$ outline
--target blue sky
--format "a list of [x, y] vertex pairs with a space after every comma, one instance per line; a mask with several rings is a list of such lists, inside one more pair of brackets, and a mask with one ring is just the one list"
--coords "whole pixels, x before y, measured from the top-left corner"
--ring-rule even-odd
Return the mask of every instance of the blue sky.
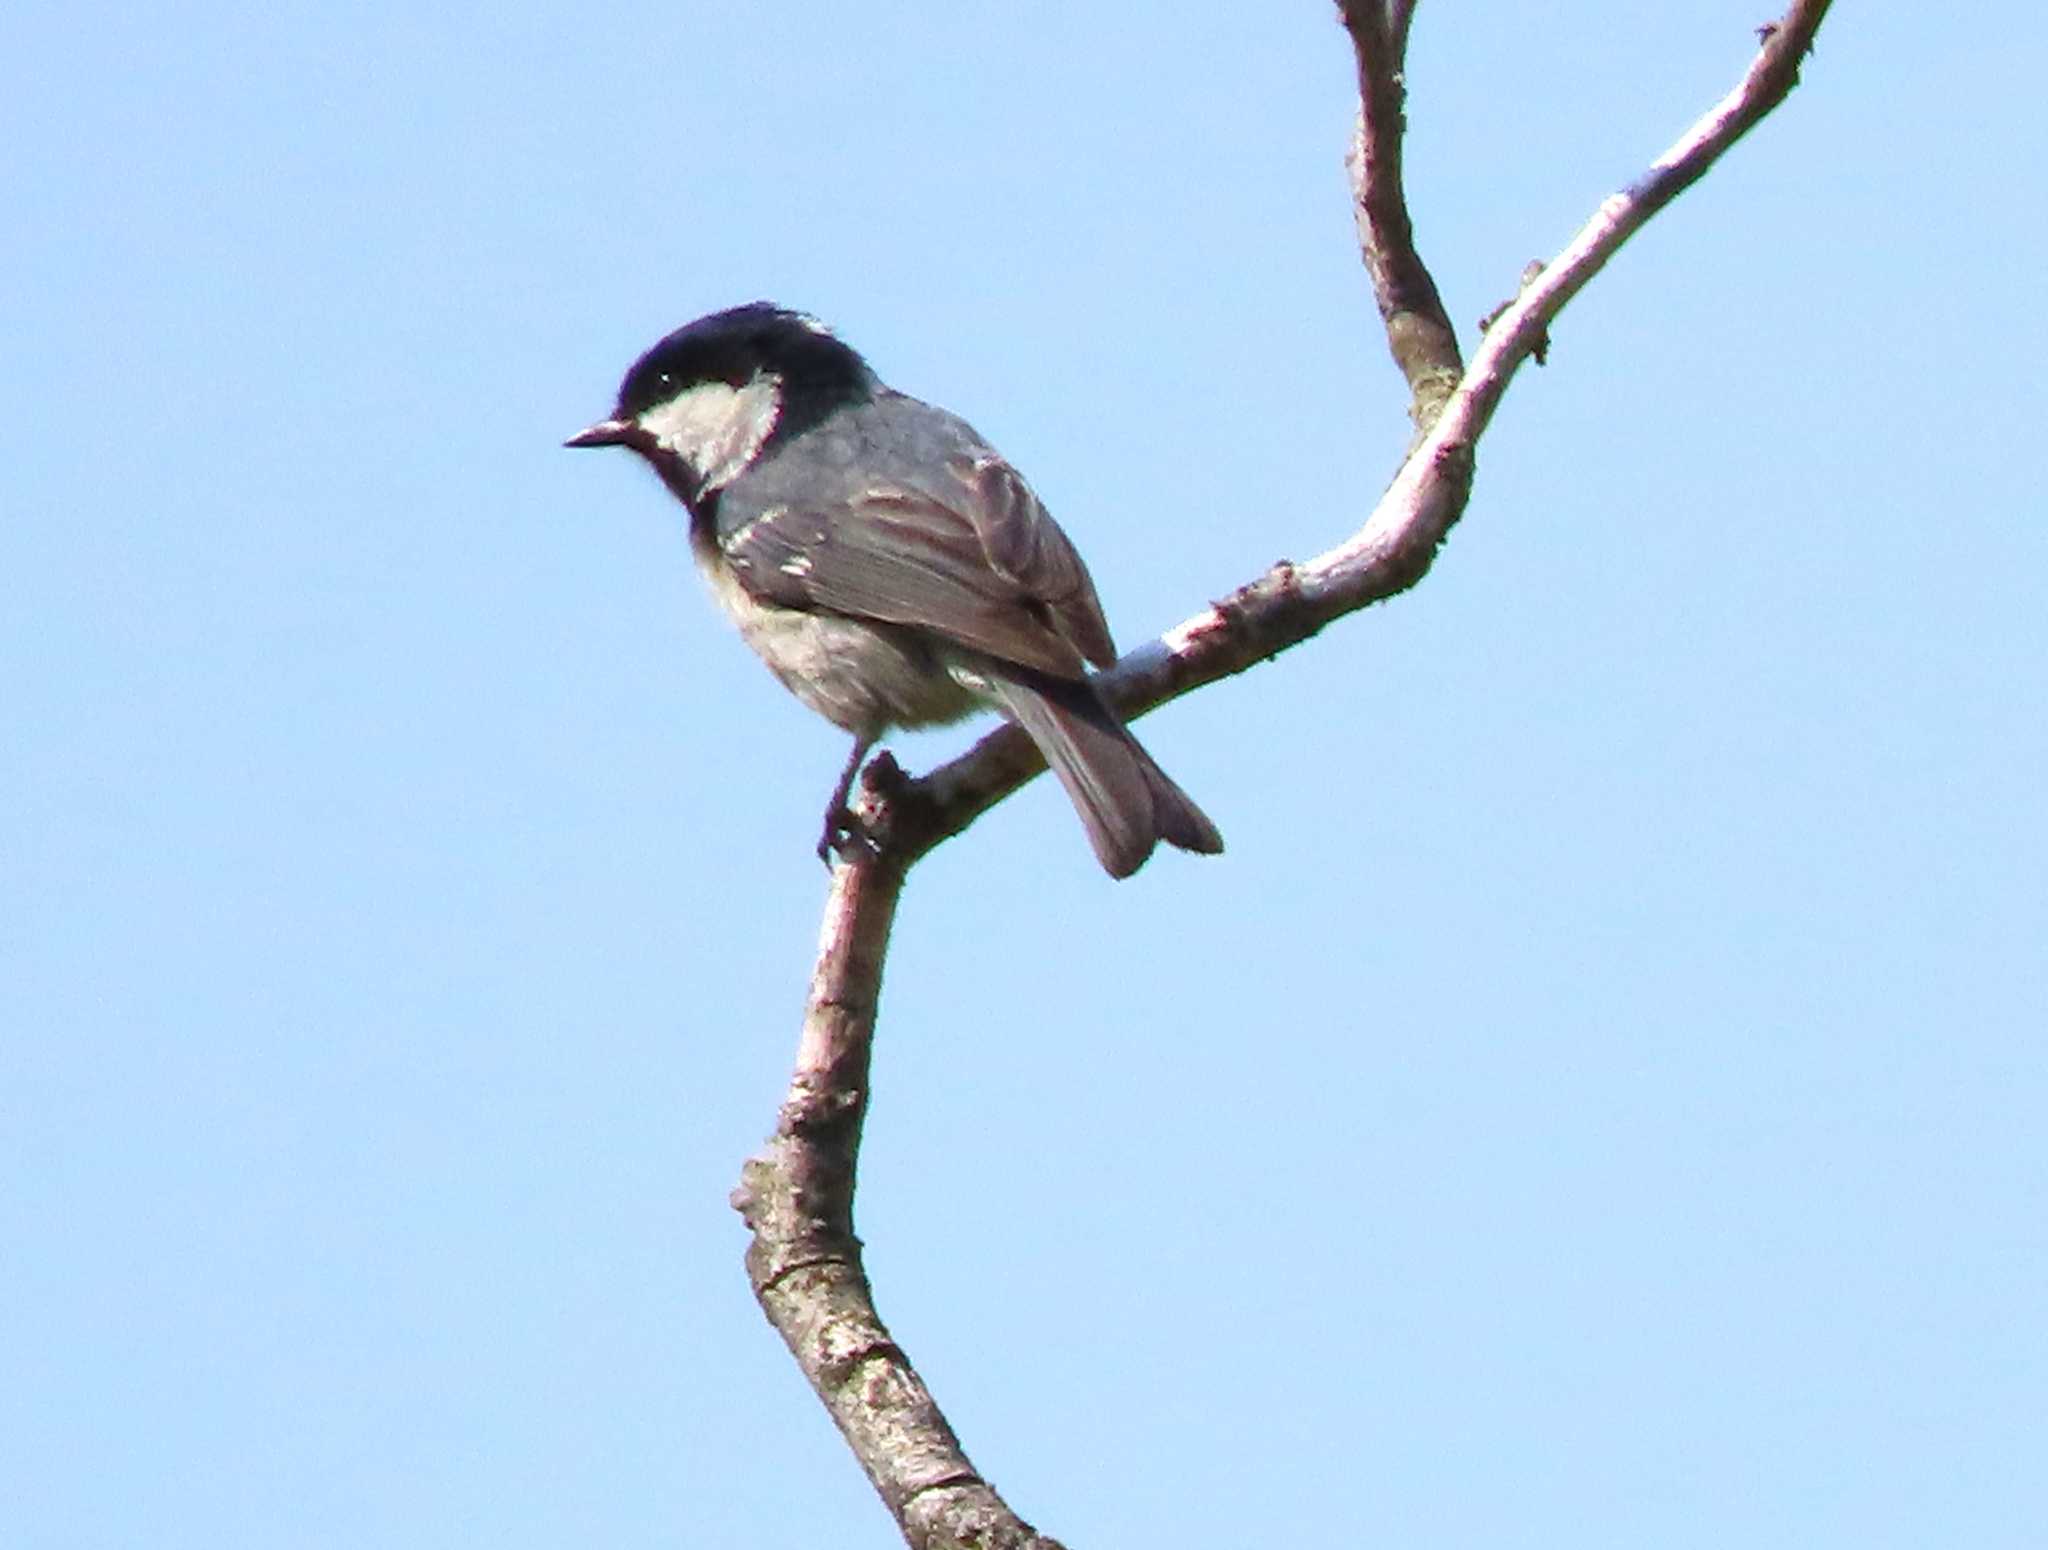
[[[0, 62], [0, 332], [0, 691], [10, 728], [0, 784], [0, 1515], [22, 1547], [894, 1545], [895, 1532], [747, 1296], [728, 1192], [781, 1095], [825, 880], [808, 848], [843, 742], [775, 687], [700, 595], [675, 509], [628, 459], [561, 452], [647, 342], [699, 312], [766, 295], [831, 319], [893, 383], [962, 412], [1021, 465], [1083, 550], [1126, 645], [1360, 523], [1401, 452], [1404, 403], [1354, 251], [1343, 174], [1350, 62], [1327, 6], [29, 7]], [[1037, 782], [913, 877], [891, 962], [858, 1217], [884, 1308], [983, 1467], [1025, 1515], [1071, 1544], [2033, 1546], [2048, 1528], [2035, 1434], [2048, 1403], [2045, 535], [2038, 492], [2039, 14], [2004, 4], [1953, 29], [1897, 8], [1840, 6], [1799, 94], [1580, 298], [1491, 428], [1470, 513], [1420, 589], [1145, 721], [1144, 739], [1225, 829], [1230, 853], [1104, 880], [1057, 790]], [[1419, 238], [1467, 330], [1740, 74], [1761, 10], [1422, 7], [1411, 58], [1412, 184]], [[914, 768], [966, 745], [966, 729], [900, 742]]]

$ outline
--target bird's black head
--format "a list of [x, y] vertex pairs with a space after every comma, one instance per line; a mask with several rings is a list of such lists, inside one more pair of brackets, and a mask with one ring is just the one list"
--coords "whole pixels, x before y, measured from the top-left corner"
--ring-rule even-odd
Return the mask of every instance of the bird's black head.
[[613, 416], [569, 439], [568, 446], [626, 445], [643, 455], [693, 509], [777, 445], [814, 426], [836, 410], [871, 397], [878, 383], [862, 358], [813, 319], [767, 302], [756, 302], [699, 318], [665, 337], [638, 359], [623, 378]]
[[676, 330], [647, 351], [627, 373], [620, 387], [617, 411], [620, 418], [634, 418], [692, 386], [715, 382], [738, 388], [762, 375], [779, 379], [786, 408], [795, 408], [799, 400], [820, 400], [832, 405], [869, 395], [873, 377], [860, 355], [811, 317], [761, 301], [705, 316]]

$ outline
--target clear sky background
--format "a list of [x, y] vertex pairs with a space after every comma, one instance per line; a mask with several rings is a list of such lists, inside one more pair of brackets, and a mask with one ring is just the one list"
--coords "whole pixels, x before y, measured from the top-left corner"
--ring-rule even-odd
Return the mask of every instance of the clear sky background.
[[[781, 1097], [826, 880], [809, 847], [844, 741], [776, 688], [702, 597], [676, 508], [628, 457], [560, 451], [652, 339], [700, 312], [765, 295], [828, 318], [894, 383], [961, 411], [1021, 465], [1086, 554], [1125, 645], [1363, 521], [1405, 443], [1404, 402], [1356, 256], [1341, 160], [1352, 108], [1348, 50], [1328, 5], [57, 6], [30, 2], [0, 59], [0, 709], [0, 1538], [25, 1550], [892, 1546], [896, 1533], [748, 1296], [728, 1193]], [[2048, 1539], [2040, 1428], [2048, 1409], [2047, 538], [2039, 489], [2044, 31], [2038, 9], [1841, 5], [1790, 104], [1648, 230], [1563, 318], [1548, 369], [1524, 371], [1482, 448], [1471, 511], [1420, 589], [1145, 721], [1142, 735], [1227, 832], [1229, 855], [1105, 880], [1056, 788], [1037, 782], [913, 877], [890, 965], [859, 1214], [883, 1308], [990, 1476], [1027, 1517], [1076, 1546], [2037, 1546]], [[1762, 5], [1428, 5], [1411, 53], [1412, 195], [1422, 247], [1465, 329], [1740, 76]], [[960, 728], [897, 745], [924, 768], [976, 735]]]

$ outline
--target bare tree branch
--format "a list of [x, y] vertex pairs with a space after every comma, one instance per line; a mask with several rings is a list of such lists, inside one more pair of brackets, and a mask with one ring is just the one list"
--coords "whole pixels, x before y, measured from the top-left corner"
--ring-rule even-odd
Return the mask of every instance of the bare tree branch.
[[1339, 13], [1354, 44], [1361, 103], [1347, 162], [1353, 185], [1355, 215], [1361, 247], [1393, 356], [1412, 389], [1411, 417], [1419, 434], [1427, 429], [1460, 379], [1462, 362], [1454, 330], [1432, 278], [1415, 245], [1402, 174], [1402, 150], [1405, 127], [1405, 47], [1412, 5], [1380, 0], [1339, 0]]
[[[1578, 234], [1500, 311], [1439, 416], [1412, 448], [1363, 528], [1341, 544], [1303, 565], [1281, 562], [1231, 595], [1134, 650], [1096, 681], [1121, 713], [1134, 718], [1197, 687], [1231, 676], [1313, 636], [1330, 621], [1406, 589], [1423, 576], [1469, 496], [1475, 447], [1520, 363], [1537, 347], [1564, 306], [1647, 220], [1700, 177], [1730, 146], [1788, 96], [1831, 0], [1796, 0], [1781, 20], [1761, 30], [1763, 44], [1740, 85], [1698, 121], [1630, 187], [1608, 198]], [[1005, 726], [956, 759], [905, 787], [886, 813], [870, 808], [869, 815], [912, 859], [965, 827], [1043, 767], [1026, 737]], [[1377, 274], [1382, 267], [1368, 254], [1368, 271]], [[1363, 163], [1372, 174], [1385, 164]]]
[[[746, 1263], [756, 1295], [915, 1550], [1059, 1550], [1015, 1516], [971, 1465], [945, 1418], [877, 1314], [853, 1230], [852, 1203], [881, 979], [895, 908], [910, 866], [1043, 768], [1028, 738], [1008, 726], [920, 780], [907, 780], [886, 755], [871, 765], [859, 802], [876, 851], [835, 866], [794, 1075], [770, 1143], [747, 1164], [733, 1200], [754, 1235]], [[1782, 20], [1762, 30], [1763, 46], [1740, 85], [1698, 122], [1633, 185], [1605, 201], [1580, 233], [1495, 316], [1470, 364], [1460, 370], [1457, 344], [1434, 284], [1415, 249], [1400, 179], [1402, 64], [1413, 0], [1339, 0], [1359, 61], [1361, 112], [1351, 158], [1361, 243], [1394, 355], [1410, 384], [1419, 437], [1365, 525], [1337, 547], [1299, 566], [1284, 562], [1127, 656], [1097, 681], [1127, 717], [1250, 666], [1310, 637], [1332, 620], [1416, 583], [1468, 500], [1476, 446], [1512, 377], [1565, 305], [1635, 232], [1789, 94], [1830, 0], [1795, 0]]]
[[1056, 1542], [1034, 1534], [975, 1471], [937, 1405], [876, 1312], [851, 1220], [857, 1156], [869, 1089], [870, 1054], [886, 949], [905, 875], [902, 866], [881, 860], [835, 868], [792, 1082], [768, 1147], [747, 1164], [732, 1200], [754, 1234], [746, 1265], [753, 1290], [912, 1546], [976, 1545], [993, 1550], [1061, 1550]]

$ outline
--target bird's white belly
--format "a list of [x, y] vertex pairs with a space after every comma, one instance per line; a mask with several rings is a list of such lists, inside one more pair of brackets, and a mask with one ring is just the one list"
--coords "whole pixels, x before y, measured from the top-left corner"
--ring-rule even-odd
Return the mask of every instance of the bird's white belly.
[[764, 604], [747, 593], [727, 566], [700, 552], [700, 566], [720, 606], [776, 677], [813, 711], [856, 736], [873, 737], [892, 726], [922, 726], [956, 721], [984, 703], [923, 636], [902, 627]]

